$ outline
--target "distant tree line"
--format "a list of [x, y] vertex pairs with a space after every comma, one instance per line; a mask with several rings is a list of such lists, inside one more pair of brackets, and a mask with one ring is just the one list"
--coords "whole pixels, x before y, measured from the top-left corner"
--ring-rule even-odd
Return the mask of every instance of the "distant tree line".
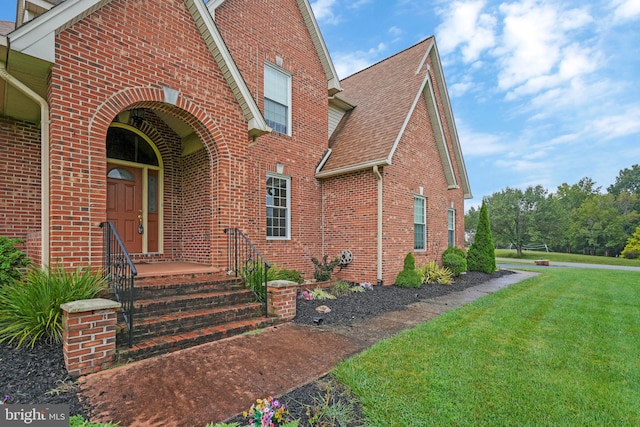
[[[586, 177], [571, 185], [564, 183], [553, 193], [539, 185], [529, 187], [524, 190], [509, 187], [484, 198], [489, 215], [494, 244], [497, 248], [514, 247], [519, 255], [526, 246], [546, 244], [550, 250], [558, 252], [579, 253], [593, 255], [618, 256], [623, 250], [640, 225], [640, 166], [636, 164], [620, 171], [614, 183], [604, 193], [591, 178]], [[471, 242], [476, 231], [480, 210], [473, 207], [465, 215], [465, 232]]]

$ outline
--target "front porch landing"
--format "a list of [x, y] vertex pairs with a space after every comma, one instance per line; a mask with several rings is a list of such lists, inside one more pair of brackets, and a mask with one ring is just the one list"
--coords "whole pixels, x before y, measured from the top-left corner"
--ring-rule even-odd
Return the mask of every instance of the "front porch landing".
[[195, 274], [197, 275], [208, 274], [224, 275], [223, 269], [201, 264], [186, 262], [171, 262], [159, 262], [145, 263], [147, 262], [134, 263], [138, 273], [137, 278], [150, 277], [177, 276], [181, 276]]

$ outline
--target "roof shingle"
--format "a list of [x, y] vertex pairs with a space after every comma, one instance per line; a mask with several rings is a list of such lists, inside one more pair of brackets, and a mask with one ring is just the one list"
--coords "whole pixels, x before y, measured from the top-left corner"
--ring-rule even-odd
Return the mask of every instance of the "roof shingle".
[[406, 119], [426, 77], [427, 67], [423, 61], [433, 41], [431, 37], [403, 51], [341, 81], [343, 89], [341, 95], [357, 104], [352, 111], [345, 115], [329, 141], [332, 152], [321, 172], [334, 171], [359, 165], [378, 164], [384, 163], [391, 153], [395, 142], [400, 136]]

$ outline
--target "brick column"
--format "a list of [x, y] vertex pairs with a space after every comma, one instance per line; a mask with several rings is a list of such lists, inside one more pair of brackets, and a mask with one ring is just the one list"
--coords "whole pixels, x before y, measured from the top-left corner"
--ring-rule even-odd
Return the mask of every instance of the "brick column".
[[269, 316], [277, 316], [281, 321], [289, 321], [296, 317], [296, 298], [299, 285], [295, 282], [280, 280], [267, 282], [268, 302], [269, 302], [268, 311]]
[[63, 311], [63, 351], [66, 368], [71, 376], [78, 376], [93, 373], [107, 368], [114, 364], [114, 360], [116, 340], [115, 336], [116, 332], [117, 312], [120, 308], [120, 303], [105, 299], [89, 299], [60, 304]]

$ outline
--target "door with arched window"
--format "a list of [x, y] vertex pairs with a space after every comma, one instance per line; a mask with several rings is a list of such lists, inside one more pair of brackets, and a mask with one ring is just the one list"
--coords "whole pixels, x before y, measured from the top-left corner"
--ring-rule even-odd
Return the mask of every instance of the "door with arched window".
[[114, 124], [109, 128], [107, 135], [107, 220], [113, 223], [121, 237], [128, 253], [139, 253], [162, 252], [161, 214], [162, 170], [161, 158], [154, 144], [142, 132], [128, 125]]

